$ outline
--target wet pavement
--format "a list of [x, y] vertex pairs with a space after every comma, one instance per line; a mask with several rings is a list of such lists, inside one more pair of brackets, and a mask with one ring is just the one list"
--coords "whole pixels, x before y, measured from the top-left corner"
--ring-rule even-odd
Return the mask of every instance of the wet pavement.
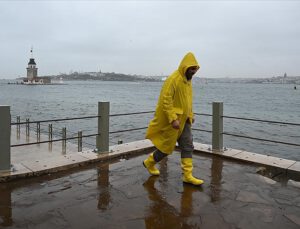
[[123, 159], [106, 163], [99, 163], [54, 174], [50, 174], [39, 177], [18, 180], [0, 184], [0, 227], [5, 228], [126, 228], [250, 228], [300, 228], [300, 183], [290, 179], [283, 174], [274, 174], [263, 167], [229, 161], [215, 156], [211, 157], [194, 155], [194, 175], [205, 180], [201, 188], [181, 183], [180, 153], [175, 153], [160, 163], [159, 168], [162, 174], [158, 177], [150, 177], [141, 163], [146, 155], [128, 159]]
[[[65, 145], [60, 141], [56, 142], [50, 143], [45, 143], [32, 145], [12, 147], [11, 150], [11, 161], [14, 163], [18, 163], [22, 161], [28, 161], [37, 160], [49, 158], [52, 158], [56, 156], [72, 154], [78, 151], [78, 146], [68, 141], [67, 141]], [[41, 133], [39, 137], [37, 136], [35, 132], [31, 131], [27, 136], [26, 131], [23, 127], [18, 132], [17, 126], [11, 126], [11, 145], [15, 145], [27, 143], [32, 143], [42, 141], [48, 141], [49, 137], [45, 133]], [[60, 137], [54, 137], [53, 135], [53, 139], [62, 138]], [[87, 148], [83, 148], [83, 150], [88, 150]]]

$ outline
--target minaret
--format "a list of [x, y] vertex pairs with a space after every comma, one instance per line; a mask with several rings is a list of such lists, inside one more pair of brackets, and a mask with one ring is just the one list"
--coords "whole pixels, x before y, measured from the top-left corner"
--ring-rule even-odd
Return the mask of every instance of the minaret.
[[31, 56], [28, 64], [27, 71], [27, 77], [28, 81], [34, 81], [37, 77], [37, 72], [38, 68], [36, 68], [36, 64], [35, 61], [33, 57], [33, 48], [31, 48], [30, 53], [31, 51]]

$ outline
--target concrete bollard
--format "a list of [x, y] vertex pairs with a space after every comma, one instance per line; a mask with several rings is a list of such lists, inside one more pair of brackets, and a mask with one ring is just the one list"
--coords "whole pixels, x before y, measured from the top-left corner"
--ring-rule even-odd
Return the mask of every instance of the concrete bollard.
[[212, 121], [212, 149], [215, 150], [222, 150], [223, 148], [223, 102], [213, 102], [212, 110], [213, 109], [212, 114], [213, 112]]
[[10, 149], [11, 139], [11, 129], [10, 122], [11, 124], [10, 106], [0, 106], [0, 171], [9, 171], [11, 166], [11, 158]]
[[109, 150], [109, 119], [110, 107], [110, 103], [108, 102], [98, 102], [98, 135], [96, 138], [96, 144], [97, 152], [99, 153], [104, 152], [108, 152]]

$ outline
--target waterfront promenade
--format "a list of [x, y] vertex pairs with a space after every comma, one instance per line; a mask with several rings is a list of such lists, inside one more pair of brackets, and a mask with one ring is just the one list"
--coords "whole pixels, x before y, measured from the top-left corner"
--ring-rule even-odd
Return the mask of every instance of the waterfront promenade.
[[157, 177], [150, 176], [141, 164], [146, 155], [131, 158], [127, 157], [94, 164], [44, 176], [22, 179], [0, 184], [0, 226], [6, 228], [128, 228], [252, 228], [290, 228], [300, 228], [300, 209], [299, 183], [282, 174], [272, 179], [257, 173], [263, 172], [260, 166], [247, 164], [229, 160], [216, 156], [194, 155], [194, 174], [205, 180], [204, 186], [198, 187], [183, 184], [181, 180], [180, 157], [179, 152], [175, 152], [160, 164], [161, 175]]
[[204, 186], [198, 187], [183, 184], [181, 178], [180, 155], [177, 151], [159, 164], [161, 176], [151, 177], [141, 163], [154, 148], [149, 140], [141, 140], [113, 146], [109, 146], [109, 133], [117, 133], [115, 131], [109, 132], [108, 123], [109, 112], [99, 112], [98, 132], [90, 136], [101, 136], [94, 145], [103, 152], [99, 153], [93, 149], [81, 148], [63, 139], [77, 139], [59, 137], [48, 143], [48, 136], [41, 134], [38, 139], [37, 133], [28, 131], [27, 136], [22, 128], [18, 135], [17, 125], [7, 125], [7, 132], [11, 142], [5, 141], [6, 146], [11, 152], [10, 169], [0, 171], [0, 226], [8, 228], [96, 228], [100, 227], [109, 228], [270, 228], [300, 228], [300, 162], [241, 150], [223, 147], [222, 117], [228, 117], [213, 111], [212, 146], [195, 142], [194, 159], [194, 175], [205, 180]]
[[[68, 142], [66, 153], [62, 151], [61, 143], [54, 142], [50, 151], [48, 144], [33, 145], [27, 152], [21, 147], [16, 147], [12, 153], [13, 171], [0, 174], [4, 182], [0, 183], [0, 226], [6, 228], [161, 228], [300, 228], [300, 195], [299, 162], [261, 155], [234, 149], [228, 149], [222, 152], [213, 152], [210, 145], [195, 143], [194, 166], [194, 174], [206, 182], [200, 187], [183, 184], [181, 180], [180, 157], [179, 152], [175, 152], [160, 164], [161, 175], [157, 177], [150, 176], [141, 164], [147, 154], [154, 148], [148, 140], [143, 140], [109, 147], [111, 152], [99, 154], [95, 153], [90, 149], [85, 149], [81, 152], [77, 152], [77, 146]], [[18, 139], [12, 130], [12, 139]], [[36, 158], [31, 160], [28, 156]]]

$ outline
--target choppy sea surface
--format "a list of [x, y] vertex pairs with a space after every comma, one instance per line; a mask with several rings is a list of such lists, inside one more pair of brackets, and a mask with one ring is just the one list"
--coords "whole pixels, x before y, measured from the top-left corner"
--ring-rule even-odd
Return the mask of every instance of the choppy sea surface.
[[[79, 117], [97, 115], [98, 109], [97, 104], [101, 101], [110, 101], [110, 114], [126, 113], [148, 111], [154, 111], [161, 87], [163, 82], [136, 82], [106, 81], [66, 81], [64, 85], [40, 85], [32, 86], [9, 84], [4, 80], [0, 80], [0, 105], [7, 105], [11, 106], [12, 123], [16, 121], [16, 116], [21, 116], [21, 122], [28, 118], [33, 121], [71, 117]], [[224, 115], [284, 122], [300, 123], [300, 88], [294, 91], [294, 85], [286, 84], [253, 84], [231, 83], [212, 83], [206, 84], [194, 81], [194, 112], [208, 114], [212, 114], [212, 102], [219, 101], [224, 102]], [[295, 126], [283, 124], [272, 124], [224, 118], [224, 131], [236, 134], [285, 142], [300, 144], [300, 126]], [[300, 147], [228, 136], [224, 136], [224, 147], [239, 149], [300, 161]], [[53, 122], [54, 135], [60, 137], [62, 127], [67, 127], [67, 136], [75, 136], [78, 131], [83, 131], [83, 135], [97, 133], [97, 119], [85, 119], [61, 122]], [[111, 117], [110, 124], [110, 131], [146, 127], [154, 114], [141, 114], [137, 115]], [[144, 139], [145, 130], [111, 134], [110, 145], [115, 144], [120, 140], [127, 142]], [[197, 115], [194, 127], [200, 129], [211, 130], [211, 116]], [[194, 141], [211, 145], [211, 134], [206, 132], [193, 131]], [[95, 138], [84, 139], [84, 145], [91, 148], [95, 147]], [[49, 124], [45, 123], [41, 125], [42, 132], [47, 133]], [[33, 124], [30, 129], [36, 129]]]

